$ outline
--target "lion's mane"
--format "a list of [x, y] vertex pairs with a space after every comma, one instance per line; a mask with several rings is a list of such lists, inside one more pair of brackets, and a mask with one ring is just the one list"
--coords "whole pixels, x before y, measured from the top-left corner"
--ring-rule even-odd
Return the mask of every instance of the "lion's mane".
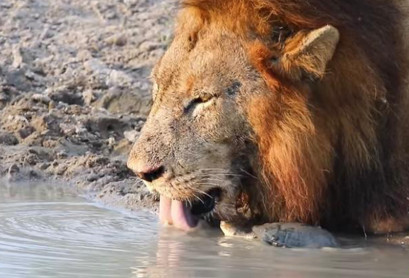
[[[408, 211], [408, 155], [409, 151], [408, 116], [408, 92], [405, 84], [408, 70], [407, 53], [404, 44], [404, 13], [398, 1], [384, 0], [330, 0], [184, 0], [183, 5], [190, 16], [199, 17], [203, 25], [208, 21], [219, 22], [221, 28], [226, 28], [244, 37], [254, 33], [254, 38], [247, 46], [250, 59], [271, 89], [272, 95], [257, 98], [249, 103], [247, 108], [248, 120], [254, 131], [254, 138], [258, 145], [260, 185], [265, 197], [266, 213], [270, 221], [297, 221], [313, 224], [320, 224], [333, 229], [339, 229], [352, 226], [380, 232], [398, 230], [405, 225]], [[313, 80], [302, 77], [303, 73], [285, 68], [280, 72], [273, 71], [267, 62], [276, 55], [266, 43], [277, 25], [284, 25], [293, 33], [292, 42], [283, 44], [283, 53], [304, 32], [330, 24], [339, 30], [340, 40], [337, 49], [324, 74]], [[303, 62], [302, 69], [312, 68], [308, 59]]]

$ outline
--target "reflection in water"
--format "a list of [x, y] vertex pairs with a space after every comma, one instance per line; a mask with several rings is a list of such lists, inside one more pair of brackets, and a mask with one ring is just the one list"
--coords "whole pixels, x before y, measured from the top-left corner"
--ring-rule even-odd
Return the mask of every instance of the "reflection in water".
[[[279, 277], [286, 278], [313, 277], [408, 277], [409, 271], [407, 265], [409, 254], [406, 250], [396, 247], [379, 246], [379, 249], [372, 247], [357, 247], [352, 245], [348, 248], [340, 249], [310, 250], [273, 248], [255, 241], [223, 237], [212, 233], [206, 237], [202, 235], [194, 236], [185, 236], [181, 232], [164, 229], [159, 235], [156, 253], [156, 260], [150, 267], [137, 269], [134, 273], [136, 277], [150, 276], [161, 277]], [[363, 242], [354, 243], [363, 246]]]
[[389, 247], [376, 243], [353, 241], [348, 249], [304, 250], [277, 249], [254, 241], [222, 237], [218, 231], [202, 231], [197, 234], [187, 234], [168, 228], [159, 229], [155, 216], [148, 213], [140, 213], [129, 215], [96, 207], [55, 186], [19, 184], [11, 186], [0, 186], [0, 277], [252, 277], [367, 277], [408, 277], [409, 271], [407, 264], [409, 257], [407, 250], [397, 247]]

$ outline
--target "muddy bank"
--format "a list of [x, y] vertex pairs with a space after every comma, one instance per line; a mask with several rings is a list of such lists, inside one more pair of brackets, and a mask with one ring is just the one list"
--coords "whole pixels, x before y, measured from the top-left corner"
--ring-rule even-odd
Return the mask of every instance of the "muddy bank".
[[53, 179], [57, 182], [65, 182], [90, 198], [112, 206], [131, 209], [146, 208], [155, 209], [157, 197], [149, 194], [143, 185], [126, 167], [126, 159], [132, 144], [138, 137], [151, 105], [149, 74], [153, 65], [164, 52], [171, 38], [172, 20], [176, 5], [174, 1], [152, 0], [23, 0], [3, 0], [0, 5], [0, 173], [11, 183], [29, 179]]

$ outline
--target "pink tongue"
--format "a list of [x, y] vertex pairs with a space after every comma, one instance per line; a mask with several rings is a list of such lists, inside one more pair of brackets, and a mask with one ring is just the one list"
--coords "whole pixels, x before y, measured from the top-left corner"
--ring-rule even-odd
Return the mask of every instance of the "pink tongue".
[[188, 231], [195, 227], [198, 223], [198, 220], [192, 215], [190, 211], [182, 202], [174, 200], [161, 196], [160, 199], [160, 223], [171, 224], [175, 226], [175, 227], [185, 231]]

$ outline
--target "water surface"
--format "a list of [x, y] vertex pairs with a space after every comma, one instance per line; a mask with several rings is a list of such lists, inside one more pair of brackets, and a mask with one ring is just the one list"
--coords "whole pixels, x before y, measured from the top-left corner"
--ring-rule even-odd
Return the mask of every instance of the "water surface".
[[145, 212], [131, 214], [105, 209], [69, 193], [54, 185], [22, 184], [8, 185], [4, 183], [0, 186], [0, 277], [238, 277], [281, 277], [285, 278], [298, 277], [389, 277], [409, 277], [409, 253], [406, 249], [379, 243], [360, 240], [348, 240], [348, 249], [302, 250], [274, 248], [255, 241], [226, 238], [215, 232], [207, 231], [189, 235], [166, 228], [160, 229], [155, 215]]

